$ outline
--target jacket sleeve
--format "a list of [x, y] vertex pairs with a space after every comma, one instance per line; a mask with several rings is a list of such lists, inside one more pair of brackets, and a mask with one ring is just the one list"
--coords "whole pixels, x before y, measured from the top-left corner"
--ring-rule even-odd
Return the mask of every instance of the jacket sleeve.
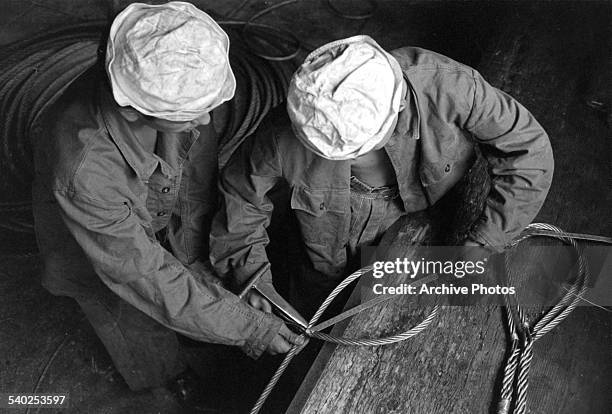
[[473, 229], [470, 237], [477, 241], [500, 251], [534, 219], [543, 204], [551, 184], [553, 169], [553, 158], [551, 146], [547, 134], [529, 111], [509, 95], [495, 88], [486, 82], [479, 73], [473, 70], [473, 93], [471, 110], [464, 127], [472, 133], [480, 144], [487, 159], [491, 175], [491, 190], [486, 202], [486, 206], [478, 224]]
[[[282, 173], [279, 156], [275, 143], [275, 137], [270, 125], [267, 121], [260, 127], [255, 135], [245, 141], [232, 157], [221, 173], [219, 181], [220, 207], [213, 221], [210, 238], [210, 259], [217, 273], [223, 278], [228, 278], [237, 289], [245, 284], [249, 278], [268, 262], [265, 248], [269, 241], [266, 229], [270, 223], [273, 205], [267, 194], [281, 179]], [[271, 283], [272, 274], [268, 270], [261, 278]]]
[[97, 199], [85, 194], [63, 190], [55, 192], [55, 197], [60, 206], [62, 216], [69, 230], [89, 259], [101, 280], [116, 294], [160, 323], [180, 333], [197, 340], [239, 346], [250, 356], [256, 358], [263, 352], [280, 329], [282, 322], [274, 317], [255, 310], [219, 285], [187, 269], [155, 240], [153, 233], [145, 228], [127, 203]]

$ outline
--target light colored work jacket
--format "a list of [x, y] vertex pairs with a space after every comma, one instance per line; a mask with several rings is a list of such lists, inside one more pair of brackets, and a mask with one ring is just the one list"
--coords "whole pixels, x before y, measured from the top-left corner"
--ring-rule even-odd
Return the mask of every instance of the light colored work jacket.
[[146, 150], [121, 114], [106, 85], [97, 80], [96, 71], [92, 70], [72, 85], [55, 107], [35, 141], [35, 177], [33, 199], [37, 238], [44, 263], [43, 283], [52, 293], [70, 296], [95, 295], [99, 280], [123, 299], [164, 325], [197, 340], [240, 346], [252, 357], [259, 356], [279, 330], [281, 321], [257, 311], [212, 281], [210, 267], [206, 267], [208, 222], [216, 207], [216, 133], [211, 125], [184, 133], [158, 135], [155, 151]]

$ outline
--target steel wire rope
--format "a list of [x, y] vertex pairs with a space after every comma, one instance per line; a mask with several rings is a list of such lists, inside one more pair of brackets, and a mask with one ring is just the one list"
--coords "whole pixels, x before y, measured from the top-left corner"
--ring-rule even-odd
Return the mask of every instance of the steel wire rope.
[[[509, 295], [504, 295], [506, 315], [511, 341], [507, 361], [503, 372], [501, 396], [498, 406], [497, 414], [509, 414], [512, 402], [516, 405], [513, 414], [526, 414], [526, 393], [528, 386], [529, 370], [533, 355], [533, 343], [561, 323], [577, 305], [586, 289], [586, 281], [588, 277], [588, 265], [578, 245], [571, 235], [552, 225], [543, 223], [531, 223], [509, 247], [514, 248], [521, 242], [531, 237], [550, 237], [559, 239], [571, 245], [577, 252], [579, 264], [578, 277], [566, 294], [530, 328], [522, 309], [516, 305], [520, 328], [517, 328], [511, 309]], [[431, 313], [413, 328], [403, 333], [384, 338], [361, 339], [338, 337], [310, 330], [340, 291], [347, 287], [351, 282], [372, 270], [372, 266], [366, 266], [346, 278], [331, 292], [312, 318], [301, 338], [312, 337], [337, 344], [355, 346], [374, 346], [385, 345], [409, 339], [427, 328], [440, 308], [436, 305]], [[257, 414], [267, 399], [294, 356], [304, 348], [305, 344], [300, 346], [293, 346], [283, 360], [255, 403], [250, 413]], [[589, 235], [581, 234], [584, 238], [589, 239]], [[602, 241], [597, 235], [594, 241]], [[604, 243], [612, 244], [612, 240]]]
[[[577, 255], [578, 259], [578, 267], [576, 280], [557, 303], [541, 315], [534, 324], [530, 324], [524, 311], [518, 303], [512, 304], [509, 295], [504, 295], [505, 307], [505, 316], [510, 338], [510, 345], [506, 362], [503, 371], [501, 392], [497, 408], [497, 414], [525, 414], [527, 410], [527, 394], [530, 369], [533, 358], [533, 348], [535, 341], [541, 338], [557, 326], [570, 314], [580, 301], [582, 295], [587, 289], [586, 283], [589, 278], [588, 264], [576, 240], [567, 233], [555, 226], [544, 223], [531, 223], [518, 239], [514, 241], [513, 246], [530, 237], [544, 237], [555, 238], [572, 247]], [[506, 269], [510, 266], [506, 255]]]
[[[365, 338], [361, 339], [353, 338], [339, 337], [313, 331], [312, 329], [329, 306], [341, 291], [351, 284], [355, 280], [372, 271], [374, 266], [370, 265], [362, 268], [351, 274], [347, 277], [337, 286], [333, 289], [317, 310], [309, 322], [306, 330], [301, 336], [304, 341], [308, 338], [313, 337], [322, 340], [342, 345], [353, 346], [375, 346], [386, 345], [402, 341], [413, 337], [426, 329], [436, 316], [439, 308], [436, 304], [429, 315], [418, 324], [405, 332], [387, 337], [379, 338]], [[257, 414], [260, 410], [291, 361], [304, 347], [305, 345], [294, 345], [287, 354], [251, 409], [250, 414]]]

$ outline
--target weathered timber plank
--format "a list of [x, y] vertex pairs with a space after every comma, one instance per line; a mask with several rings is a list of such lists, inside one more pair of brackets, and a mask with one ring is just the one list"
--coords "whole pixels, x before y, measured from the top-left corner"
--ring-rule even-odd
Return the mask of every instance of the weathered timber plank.
[[[445, 307], [427, 330], [408, 341], [383, 347], [336, 347], [325, 345], [317, 360], [318, 372], [312, 370], [289, 411], [307, 413], [480, 413], [488, 412], [497, 400], [499, 375], [506, 351], [507, 335], [501, 309], [494, 306], [474, 306], [470, 307]], [[536, 343], [529, 396], [532, 412], [575, 412], [604, 413], [610, 403], [607, 391], [611, 381], [603, 376], [612, 366], [610, 352], [612, 325], [607, 314], [580, 307], [562, 324]], [[397, 300], [356, 316], [347, 326], [335, 327], [333, 334], [354, 337], [379, 337], [396, 333], [416, 324], [430, 311], [431, 307], [416, 306], [411, 296], [402, 296]], [[531, 243], [513, 253], [511, 285], [521, 286], [521, 277], [531, 281], [530, 288], [540, 292], [548, 290], [549, 295], [557, 296], [561, 290], [550, 292], [551, 280], [538, 279], [541, 268], [537, 266], [536, 259], [551, 263], [559, 262], [552, 275], [560, 280], [568, 275], [562, 270], [567, 268], [571, 258], [561, 257], [562, 253]], [[392, 248], [387, 258], [399, 257], [398, 252], [407, 247]], [[359, 284], [351, 300], [358, 303], [362, 293]], [[530, 292], [519, 291], [523, 298]], [[539, 309], [534, 309], [533, 314], [537, 316]], [[540, 283], [534, 287], [534, 279]]]

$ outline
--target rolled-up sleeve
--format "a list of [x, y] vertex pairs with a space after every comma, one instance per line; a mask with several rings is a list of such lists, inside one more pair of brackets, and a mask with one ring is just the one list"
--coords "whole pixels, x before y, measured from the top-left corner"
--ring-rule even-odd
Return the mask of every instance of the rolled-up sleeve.
[[486, 206], [478, 224], [473, 228], [471, 238], [500, 251], [534, 219], [544, 202], [551, 183], [554, 165], [552, 151], [548, 135], [530, 112], [512, 97], [488, 84], [477, 71], [473, 71], [473, 89], [471, 110], [465, 126], [475, 137], [480, 144], [487, 159], [492, 178], [491, 190], [486, 202]]
[[[221, 173], [219, 183], [220, 207], [213, 221], [210, 238], [210, 259], [218, 274], [230, 280], [237, 288], [243, 285], [248, 279], [269, 261], [265, 249], [269, 241], [266, 229], [270, 223], [274, 205], [266, 194], [279, 182], [282, 176], [282, 170], [276, 148], [274, 135], [270, 126], [267, 122], [259, 130], [256, 135], [246, 140], [230, 160]], [[262, 279], [272, 281], [271, 272], [263, 274]]]
[[103, 200], [85, 194], [56, 191], [55, 197], [61, 208], [63, 218], [69, 230], [91, 262], [97, 274], [108, 287], [119, 296], [160, 323], [193, 339], [241, 347], [250, 356], [256, 358], [265, 350], [282, 325], [279, 319], [255, 310], [219, 285], [204, 278], [204, 272], [190, 271], [171, 254], [162, 247], [146, 229], [127, 203]]

